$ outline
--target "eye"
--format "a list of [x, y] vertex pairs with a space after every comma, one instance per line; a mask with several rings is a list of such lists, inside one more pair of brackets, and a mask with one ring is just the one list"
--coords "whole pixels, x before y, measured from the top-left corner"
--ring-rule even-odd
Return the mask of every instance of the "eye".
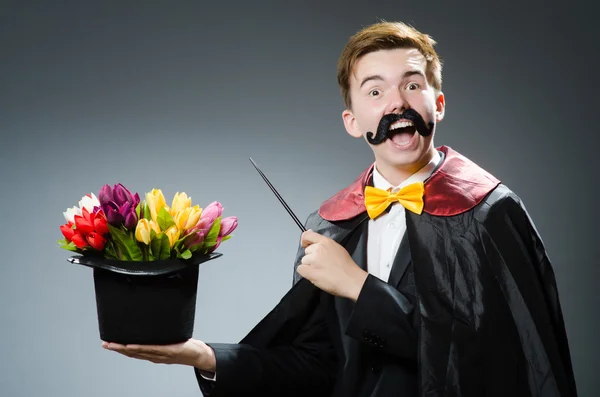
[[374, 89], [369, 92], [369, 96], [379, 96], [381, 93], [382, 92], [378, 89]]
[[407, 87], [408, 90], [415, 90], [421, 87], [420, 86], [418, 83], [416, 83], [412, 82], [408, 84]]

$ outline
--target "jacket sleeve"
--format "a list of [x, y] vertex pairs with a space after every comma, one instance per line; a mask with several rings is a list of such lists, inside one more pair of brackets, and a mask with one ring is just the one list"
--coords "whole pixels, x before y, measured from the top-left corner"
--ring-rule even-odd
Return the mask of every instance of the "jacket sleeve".
[[[239, 344], [209, 343], [215, 352], [217, 377], [215, 381], [204, 378], [199, 370], [195, 368], [195, 375], [203, 395], [212, 397], [229, 396], [319, 396], [329, 396], [334, 385], [337, 366], [335, 351], [330, 336], [326, 318], [327, 300], [322, 300], [323, 293], [306, 283], [296, 287], [298, 280], [294, 280], [295, 292], [287, 294], [268, 316], [264, 319]], [[303, 255], [303, 249], [299, 246], [296, 258], [295, 267]], [[311, 296], [318, 298], [305, 300], [307, 288], [311, 290]], [[282, 319], [274, 321], [280, 315]], [[306, 315], [300, 313], [306, 311]]]
[[415, 311], [416, 298], [409, 286], [414, 285], [414, 277], [413, 272], [409, 271], [406, 278], [401, 284], [398, 289], [369, 273], [357, 300], [346, 329], [346, 334], [351, 337], [369, 345], [375, 350], [403, 358], [417, 360], [418, 343], [417, 318]]
[[260, 348], [247, 344], [235, 344], [213, 343], [209, 344], [215, 352], [217, 381], [208, 380], [202, 377], [199, 370], [195, 368], [195, 374], [201, 390], [205, 396], [243, 396], [247, 395], [276, 396], [317, 395], [333, 387], [336, 359], [323, 314], [321, 305], [319, 305], [309, 320], [297, 335], [292, 343], [266, 348]]

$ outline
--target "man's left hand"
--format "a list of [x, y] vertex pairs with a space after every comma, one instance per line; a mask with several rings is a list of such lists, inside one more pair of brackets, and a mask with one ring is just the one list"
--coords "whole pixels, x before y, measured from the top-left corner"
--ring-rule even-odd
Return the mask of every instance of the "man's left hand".
[[334, 295], [344, 297], [356, 301], [368, 274], [356, 264], [350, 256], [345, 248], [335, 241], [311, 230], [308, 230], [302, 233], [301, 241], [301, 245], [305, 250], [305, 255], [297, 269], [299, 274], [310, 281], [319, 288]]
[[214, 372], [216, 368], [214, 353], [211, 347], [199, 340], [194, 339], [190, 339], [185, 342], [167, 345], [135, 345], [137, 344], [124, 345], [112, 342], [102, 342], [102, 347], [108, 350], [115, 351], [128, 357], [163, 364], [177, 364], [193, 366], [201, 370], [209, 372]]

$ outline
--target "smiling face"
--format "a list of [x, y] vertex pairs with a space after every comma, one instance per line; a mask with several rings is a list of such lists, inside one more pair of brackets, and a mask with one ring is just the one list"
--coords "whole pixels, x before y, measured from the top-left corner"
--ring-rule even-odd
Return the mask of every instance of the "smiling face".
[[[443, 119], [445, 103], [443, 94], [435, 90], [429, 83], [426, 77], [426, 58], [415, 48], [397, 48], [370, 52], [358, 59], [350, 76], [349, 93], [352, 105], [350, 109], [346, 109], [342, 115], [347, 132], [352, 136], [358, 138], [363, 137], [368, 140], [369, 132], [373, 133], [377, 139], [369, 143], [374, 153], [378, 171], [391, 183], [398, 184], [428, 163], [434, 154], [433, 139], [435, 132], [435, 124]], [[401, 114], [411, 108], [408, 117], [397, 119], [397, 115]]]

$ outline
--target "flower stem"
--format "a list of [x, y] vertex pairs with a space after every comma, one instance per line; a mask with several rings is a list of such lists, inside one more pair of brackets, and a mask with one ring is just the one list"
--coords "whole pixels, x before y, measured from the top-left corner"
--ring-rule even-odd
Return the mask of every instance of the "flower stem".
[[123, 255], [120, 248], [119, 244], [114, 244], [115, 248], [116, 246], [116, 251], [120, 260], [123, 260]]

